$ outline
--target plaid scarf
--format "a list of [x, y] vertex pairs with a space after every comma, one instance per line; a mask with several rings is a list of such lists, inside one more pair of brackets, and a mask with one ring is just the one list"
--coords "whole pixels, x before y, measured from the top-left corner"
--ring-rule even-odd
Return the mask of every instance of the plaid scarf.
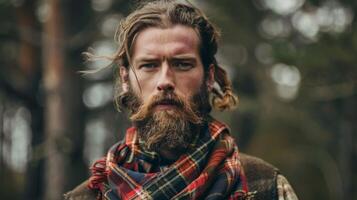
[[92, 167], [92, 175], [90, 179], [88, 187], [95, 190], [99, 190], [99, 198], [104, 197], [111, 200], [156, 199], [228, 199], [232, 200], [241, 199], [245, 199], [248, 193], [247, 183], [239, 159], [238, 149], [233, 139], [229, 134], [227, 127], [223, 124], [212, 119], [196, 140], [193, 148], [186, 153], [180, 156], [178, 160], [167, 166], [158, 165], [160, 158], [157, 153], [143, 150], [135, 128], [134, 127], [127, 129], [125, 140], [114, 145], [107, 153], [107, 157], [99, 160]]

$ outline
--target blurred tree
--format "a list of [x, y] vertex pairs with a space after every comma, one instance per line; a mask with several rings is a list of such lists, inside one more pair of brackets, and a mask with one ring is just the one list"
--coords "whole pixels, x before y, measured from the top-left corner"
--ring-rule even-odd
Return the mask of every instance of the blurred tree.
[[78, 73], [82, 65], [79, 60], [79, 55], [84, 46], [88, 46], [87, 41], [83, 40], [78, 45], [75, 41], [77, 34], [84, 34], [80, 28], [89, 21], [84, 18], [88, 12], [88, 1], [67, 1], [51, 0], [47, 2], [49, 7], [49, 15], [44, 27], [44, 47], [45, 51], [43, 56], [44, 60], [44, 79], [46, 106], [45, 117], [46, 121], [45, 125], [46, 139], [46, 163], [45, 199], [62, 199], [62, 194], [84, 179], [87, 172], [83, 158], [84, 118], [84, 108], [81, 96], [82, 92], [82, 81]]
[[353, 146], [356, 142], [356, 84], [357, 76], [356, 38], [357, 22], [353, 19], [357, 9], [355, 1], [349, 0], [342, 1], [326, 0], [314, 1], [310, 0], [273, 0], [233, 1], [226, 0], [219, 3], [210, 0], [206, 8], [212, 17], [222, 28], [222, 43], [223, 49], [221, 62], [226, 62], [234, 73], [233, 82], [241, 97], [240, 111], [230, 114], [235, 117], [224, 117], [230, 119], [239, 119], [238, 123], [231, 121], [233, 132], [238, 134], [238, 141], [241, 145], [241, 150], [260, 156], [276, 164], [287, 175], [302, 199], [349, 199], [357, 195], [353, 188], [357, 185], [352, 179], [357, 175], [353, 170], [356, 165], [356, 150]]
[[[31, 116], [31, 127], [32, 137], [30, 137], [31, 142], [31, 146], [38, 146], [42, 141], [42, 137], [43, 133], [42, 128], [43, 123], [42, 112], [42, 108], [40, 104], [37, 100], [41, 75], [40, 70], [40, 49], [36, 40], [39, 35], [38, 26], [33, 10], [35, 5], [33, 1], [27, 1], [15, 7], [6, 4], [0, 7], [5, 15], [1, 18], [4, 30], [1, 32], [3, 43], [2, 56], [3, 54], [5, 59], [1, 59], [2, 66], [0, 76], [0, 84], [1, 92], [5, 94], [7, 98], [1, 98], [2, 110], [2, 124], [8, 119], [5, 112], [12, 106], [7, 102], [16, 102], [25, 106], [30, 112]], [[24, 195], [29, 199], [38, 199], [41, 192], [43, 168], [43, 159], [37, 158], [29, 160], [26, 172]], [[17, 174], [10, 170], [6, 170], [8, 163], [1, 162], [1, 168], [8, 172], [0, 177], [8, 181], [11, 177], [15, 176], [15, 180], [20, 180]], [[11, 152], [6, 151], [5, 138], [1, 137], [1, 161], [6, 155], [10, 157]], [[3, 194], [9, 194], [8, 198], [19, 198], [22, 194], [11, 192], [15, 189], [7, 190], [7, 186], [1, 186], [4, 190]], [[11, 19], [16, 20], [16, 27], [9, 26], [5, 21]], [[16, 43], [18, 54], [15, 56], [11, 53]], [[5, 126], [1, 126], [1, 136], [5, 131]], [[16, 185], [11, 185], [8, 187], [16, 187]], [[15, 59], [10, 59], [13, 55]], [[36, 157], [33, 153], [32, 157]], [[14, 42], [18, 39], [17, 43]], [[12, 11], [13, 15], [10, 14]]]
[[[236, 111], [225, 113], [213, 113], [217, 117], [229, 123], [238, 140], [241, 150], [263, 158], [279, 167], [292, 183], [301, 199], [353, 199], [357, 198], [356, 185], [357, 175], [354, 170], [357, 166], [356, 133], [357, 127], [356, 104], [357, 23], [355, 19], [357, 3], [353, 0], [271, 0], [233, 1], [191, 0], [207, 11], [208, 15], [223, 31], [218, 60], [229, 72], [240, 98], [240, 108]], [[17, 1], [0, 1], [0, 54], [0, 172], [0, 199], [49, 199], [60, 199], [62, 193], [87, 178], [88, 166], [91, 161], [104, 154], [105, 150], [122, 136], [127, 122], [124, 115], [116, 115], [112, 105], [111, 70], [105, 71], [81, 79], [77, 71], [85, 69], [93, 69], [107, 65], [102, 63], [83, 63], [79, 55], [91, 45], [99, 55], [108, 55], [116, 50], [112, 38], [117, 24], [121, 17], [127, 15], [138, 1], [60, 0], [37, 1], [33, 0]], [[28, 157], [26, 171], [21, 171], [19, 160], [27, 151]], [[26, 123], [31, 125], [31, 131], [22, 129], [22, 137], [15, 137]], [[25, 113], [22, 119], [26, 122], [19, 123], [17, 113]], [[20, 145], [24, 145], [22, 152], [15, 149]], [[28, 111], [31, 117], [25, 117]]]
[[[31, 147], [34, 149], [40, 149], [43, 142], [43, 109], [38, 100], [39, 87], [40, 87], [41, 74], [40, 56], [41, 50], [38, 41], [40, 35], [38, 29], [39, 25], [34, 12], [35, 6], [35, 1], [25, 1], [24, 3], [15, 8], [19, 32], [19, 51], [18, 64], [22, 78], [21, 90], [26, 93], [26, 97], [27, 101], [25, 101], [26, 106], [30, 111], [32, 117], [31, 120], [31, 131], [32, 135], [31, 140]], [[43, 183], [43, 169], [44, 171], [43, 163], [44, 159], [36, 153], [34, 153], [39, 151], [34, 151], [32, 158], [28, 162], [27, 167], [24, 196], [28, 199], [40, 199], [42, 191], [41, 187]]]

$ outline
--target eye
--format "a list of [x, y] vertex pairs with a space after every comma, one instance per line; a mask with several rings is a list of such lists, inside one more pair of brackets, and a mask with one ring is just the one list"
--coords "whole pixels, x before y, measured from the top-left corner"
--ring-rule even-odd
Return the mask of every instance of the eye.
[[145, 63], [141, 65], [140, 64], [139, 69], [147, 70], [145, 71], [150, 71], [156, 68], [157, 68], [158, 65], [155, 63]]
[[186, 71], [187, 71], [194, 67], [194, 66], [191, 62], [185, 61], [175, 61], [173, 64], [173, 66], [179, 70]]

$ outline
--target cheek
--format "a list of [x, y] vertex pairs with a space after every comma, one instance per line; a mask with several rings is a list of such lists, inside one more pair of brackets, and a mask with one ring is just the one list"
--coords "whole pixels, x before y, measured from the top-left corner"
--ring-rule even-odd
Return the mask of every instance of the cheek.
[[191, 96], [196, 93], [199, 92], [202, 87], [202, 85], [204, 81], [203, 72], [197, 72], [199, 73], [186, 74], [186, 76], [182, 77], [179, 78], [178, 84], [179, 84], [178, 88], [182, 94], [183, 93], [185, 95], [189, 95]]
[[129, 75], [130, 80], [130, 84], [135, 94], [139, 97], [144, 101], [150, 98], [150, 95], [152, 95], [154, 91], [155, 87], [152, 76], [147, 76], [143, 75], [138, 72], [136, 73], [136, 77], [135, 75], [132, 71]]
[[142, 81], [141, 83], [139, 78], [138, 80], [136, 75], [135, 77], [135, 74], [131, 71], [129, 74], [129, 78], [130, 86], [132, 90], [136, 95], [136, 96], [140, 97], [141, 95], [140, 87], [142, 90], [143, 83], [142, 85]]

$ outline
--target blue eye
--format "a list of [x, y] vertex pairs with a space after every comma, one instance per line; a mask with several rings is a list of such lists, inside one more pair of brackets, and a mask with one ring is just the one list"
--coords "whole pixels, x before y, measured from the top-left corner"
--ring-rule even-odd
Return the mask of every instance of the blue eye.
[[178, 62], [173, 63], [173, 66], [178, 69], [184, 71], [190, 70], [190, 69], [194, 67], [192, 63], [188, 62], [180, 61], [176, 61]]

